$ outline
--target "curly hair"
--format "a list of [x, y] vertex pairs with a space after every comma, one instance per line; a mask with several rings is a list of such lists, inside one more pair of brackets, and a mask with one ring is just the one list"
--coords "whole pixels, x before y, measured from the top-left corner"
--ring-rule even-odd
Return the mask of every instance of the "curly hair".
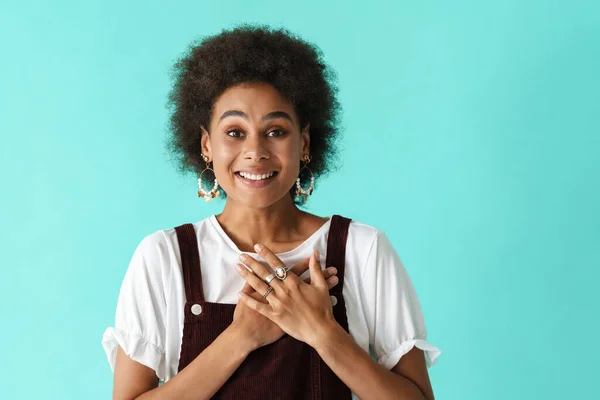
[[[272, 85], [293, 105], [298, 116], [301, 129], [310, 123], [310, 167], [316, 179], [334, 170], [338, 158], [336, 142], [339, 136], [341, 107], [337, 98], [336, 73], [324, 62], [322, 53], [318, 48], [284, 29], [276, 29], [265, 26], [241, 25], [232, 29], [194, 41], [182, 57], [177, 60], [172, 69], [173, 87], [169, 94], [167, 105], [170, 110], [167, 147], [180, 173], [191, 172], [199, 175], [206, 165], [201, 157], [201, 126], [208, 127], [212, 116], [214, 102], [226, 89], [242, 83], [263, 82]], [[310, 184], [310, 174], [300, 173], [302, 188]], [[202, 179], [208, 187], [212, 186], [214, 175], [205, 173]], [[296, 204], [303, 204], [302, 198], [295, 199], [295, 191], [293, 186], [289, 191]]]

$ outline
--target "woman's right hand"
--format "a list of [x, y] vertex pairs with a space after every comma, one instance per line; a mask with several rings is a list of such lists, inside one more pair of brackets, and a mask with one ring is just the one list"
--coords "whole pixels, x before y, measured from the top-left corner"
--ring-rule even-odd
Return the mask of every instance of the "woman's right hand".
[[[266, 345], [273, 343], [283, 336], [285, 332], [277, 325], [270, 320], [259, 313], [251, 309], [242, 302], [238, 302], [234, 312], [233, 321], [231, 328], [237, 329], [239, 333], [244, 339], [249, 340], [253, 350]], [[322, 271], [330, 289], [338, 284], [337, 271], [336, 267], [329, 267]], [[310, 257], [294, 266], [288, 273], [295, 273], [298, 277], [308, 270]], [[269, 304], [263, 297], [263, 293], [256, 292], [253, 288], [246, 284], [242, 291], [257, 300], [266, 304]], [[305, 281], [310, 284], [310, 276]], [[265, 291], [268, 286], [265, 282]]]

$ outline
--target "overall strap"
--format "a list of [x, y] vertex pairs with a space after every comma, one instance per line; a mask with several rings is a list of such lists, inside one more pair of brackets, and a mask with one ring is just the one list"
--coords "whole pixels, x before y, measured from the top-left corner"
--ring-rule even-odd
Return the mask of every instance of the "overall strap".
[[341, 295], [344, 281], [345, 262], [346, 254], [346, 243], [348, 235], [348, 231], [351, 219], [346, 218], [339, 215], [333, 215], [329, 231], [326, 255], [326, 267], [334, 266], [338, 271], [337, 275], [339, 282], [330, 292]]
[[[344, 280], [346, 245], [349, 227], [351, 219], [346, 218], [339, 215], [333, 215], [331, 221], [329, 231], [327, 244], [326, 267], [333, 266], [338, 270], [337, 275], [339, 282], [334, 288], [330, 290], [330, 295], [339, 299], [343, 299], [342, 292]], [[314, 348], [311, 354], [312, 372], [312, 382], [313, 388], [312, 399], [317, 400], [331, 398], [351, 398], [351, 392], [341, 381], [337, 382], [342, 386], [336, 387], [339, 393], [331, 393], [331, 386], [332, 382], [338, 379], [328, 368]], [[343, 302], [333, 307], [333, 313], [336, 320], [347, 332], [349, 331], [346, 310]], [[330, 374], [323, 375], [321, 371], [329, 371]]]
[[183, 278], [185, 287], [186, 302], [204, 302], [204, 296], [203, 292], [201, 271], [197, 237], [194, 226], [189, 223], [176, 227], [175, 230], [177, 235], [180, 252]]

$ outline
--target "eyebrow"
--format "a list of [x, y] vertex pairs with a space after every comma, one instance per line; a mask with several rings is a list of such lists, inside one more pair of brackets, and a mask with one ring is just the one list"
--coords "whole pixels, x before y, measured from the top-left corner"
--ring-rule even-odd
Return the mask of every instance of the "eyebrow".
[[[291, 116], [287, 113], [283, 111], [273, 111], [263, 116], [262, 121], [270, 120], [279, 118], [283, 118], [288, 120], [293, 123]], [[249, 119], [247, 115], [243, 111], [237, 110], [229, 110], [225, 112], [220, 116], [219, 122], [228, 117], [237, 116], [241, 117], [247, 120]]]

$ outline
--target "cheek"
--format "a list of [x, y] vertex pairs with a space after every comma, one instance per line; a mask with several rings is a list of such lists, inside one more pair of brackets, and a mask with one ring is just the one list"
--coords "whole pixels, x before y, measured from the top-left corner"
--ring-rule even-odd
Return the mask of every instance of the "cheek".
[[231, 173], [230, 169], [231, 161], [227, 154], [221, 153], [214, 156], [213, 168], [215, 176], [222, 188], [227, 189], [231, 186], [234, 178]]
[[281, 157], [282, 167], [283, 165], [290, 175], [294, 175], [294, 179], [296, 178], [300, 167], [300, 154], [301, 150], [300, 147], [300, 143], [297, 139], [286, 145], [285, 148], [280, 149], [283, 156]]
[[219, 158], [224, 168], [229, 168], [231, 163], [234, 161], [238, 153], [233, 149], [230, 147], [223, 147], [221, 152], [220, 153]]
[[236, 150], [233, 146], [228, 145], [215, 141], [212, 148], [212, 152], [213, 156], [214, 164], [216, 168], [219, 172], [226, 172], [237, 155]]

